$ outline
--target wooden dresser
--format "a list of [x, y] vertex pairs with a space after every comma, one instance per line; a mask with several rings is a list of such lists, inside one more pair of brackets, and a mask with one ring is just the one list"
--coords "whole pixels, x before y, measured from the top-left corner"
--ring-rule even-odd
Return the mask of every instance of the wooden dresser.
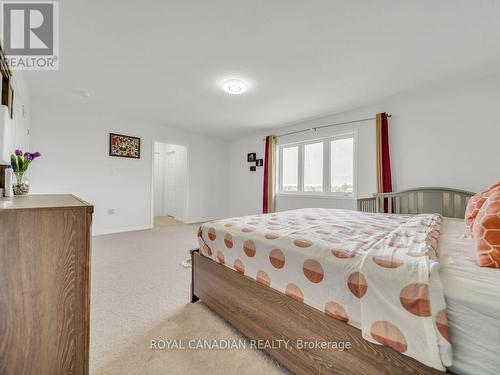
[[30, 195], [10, 198], [0, 198], [0, 375], [31, 375], [88, 374], [89, 343], [90, 265], [91, 226], [93, 206], [71, 195]]

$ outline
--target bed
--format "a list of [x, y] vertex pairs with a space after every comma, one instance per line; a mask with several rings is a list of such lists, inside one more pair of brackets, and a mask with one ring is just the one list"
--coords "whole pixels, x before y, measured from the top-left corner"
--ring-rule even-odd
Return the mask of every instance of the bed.
[[451, 335], [453, 339], [453, 365], [449, 368], [454, 372], [467, 375], [488, 374], [497, 374], [500, 367], [500, 275], [499, 270], [478, 267], [473, 249], [473, 241], [467, 234], [463, 220], [455, 219], [448, 219], [444, 221], [443, 229], [438, 248], [438, 255], [440, 263], [440, 276], [443, 283]]
[[[267, 351], [295, 373], [352, 373], [354, 367], [357, 373], [438, 373], [451, 365], [450, 331], [457, 331], [452, 318], [447, 325], [445, 298], [448, 304], [448, 285], [442, 286], [438, 272], [439, 264], [447, 258], [437, 246], [438, 234], [449, 225], [437, 215], [383, 215], [341, 210], [306, 209], [274, 214], [227, 219], [202, 225], [199, 232], [200, 250], [192, 252], [193, 264], [192, 301], [200, 299], [251, 339], [287, 342], [286, 347], [267, 347]], [[449, 216], [461, 216], [469, 193], [434, 188], [409, 191], [390, 197], [382, 196], [375, 206], [380, 208], [386, 198], [394, 203], [393, 211], [410, 210], [412, 214], [432, 211], [429, 200], [441, 215], [446, 209]], [[348, 351], [314, 346], [318, 341], [321, 345], [351, 343]], [[450, 368], [461, 373], [459, 360]], [[410, 194], [416, 194], [414, 198], [407, 198], [407, 205], [401, 204]], [[369, 288], [365, 279], [371, 280]], [[401, 247], [410, 250], [401, 252]]]

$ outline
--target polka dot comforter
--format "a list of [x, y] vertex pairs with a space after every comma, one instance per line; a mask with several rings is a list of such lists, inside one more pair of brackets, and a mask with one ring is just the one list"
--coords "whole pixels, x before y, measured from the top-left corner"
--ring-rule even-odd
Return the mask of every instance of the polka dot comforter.
[[310, 208], [269, 214], [224, 219], [203, 224], [198, 231], [198, 238], [202, 254], [262, 284], [284, 293], [288, 296], [322, 311], [326, 314], [361, 329], [363, 337], [370, 342], [388, 346], [440, 371], [451, 365], [451, 348], [443, 289], [440, 281], [435, 253], [441, 229], [441, 217], [437, 215], [422, 215], [412, 216], [373, 214], [347, 210]]

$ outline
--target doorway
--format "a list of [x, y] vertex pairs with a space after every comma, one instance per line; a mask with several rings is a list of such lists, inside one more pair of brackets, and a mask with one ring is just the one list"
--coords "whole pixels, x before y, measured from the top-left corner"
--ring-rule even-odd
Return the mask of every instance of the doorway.
[[187, 220], [188, 169], [188, 148], [184, 145], [162, 142], [154, 142], [153, 167], [153, 205], [152, 209], [154, 218], [154, 225], [163, 226], [175, 225]]

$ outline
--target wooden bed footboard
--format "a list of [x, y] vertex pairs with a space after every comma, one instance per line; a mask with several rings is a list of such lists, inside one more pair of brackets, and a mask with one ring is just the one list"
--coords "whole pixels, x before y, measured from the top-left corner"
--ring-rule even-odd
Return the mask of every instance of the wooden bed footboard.
[[[195, 302], [199, 299], [251, 340], [263, 340], [280, 348], [264, 350], [295, 374], [364, 374], [368, 375], [383, 374], [443, 374], [425, 365], [390, 348], [373, 344], [363, 339], [359, 330], [341, 321], [328, 316], [317, 310], [236, 272], [202, 255], [196, 250], [192, 250], [192, 294], [191, 301]], [[346, 350], [340, 350], [343, 345]]]

